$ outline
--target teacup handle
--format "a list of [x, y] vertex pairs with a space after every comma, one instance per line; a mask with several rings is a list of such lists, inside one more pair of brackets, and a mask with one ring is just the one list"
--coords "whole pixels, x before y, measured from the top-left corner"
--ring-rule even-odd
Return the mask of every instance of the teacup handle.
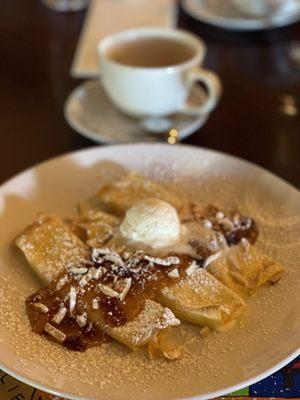
[[193, 85], [197, 82], [201, 82], [206, 87], [207, 91], [207, 96], [203, 104], [199, 106], [190, 106], [186, 103], [181, 111], [186, 114], [195, 115], [200, 115], [210, 113], [216, 106], [218, 102], [222, 92], [222, 87], [221, 82], [218, 76], [214, 72], [200, 68], [201, 67], [197, 67], [187, 73], [188, 86], [189, 86], [191, 92]]

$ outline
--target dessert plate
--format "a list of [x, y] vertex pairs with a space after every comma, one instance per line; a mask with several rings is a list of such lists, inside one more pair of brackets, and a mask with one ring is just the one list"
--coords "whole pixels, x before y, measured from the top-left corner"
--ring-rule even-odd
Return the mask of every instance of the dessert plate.
[[250, 17], [244, 14], [237, 9], [231, 0], [182, 0], [182, 6], [186, 13], [203, 22], [228, 30], [246, 30], [251, 31], [276, 28], [292, 24], [300, 19], [300, 6], [299, 2], [295, 1], [291, 3], [284, 12], [276, 14], [269, 18], [263, 17]]
[[[85, 82], [73, 90], [67, 98], [64, 108], [65, 119], [74, 130], [85, 137], [98, 143], [120, 143], [143, 142], [154, 142], [161, 141], [162, 137], [154, 133], [150, 133], [145, 130], [141, 122], [136, 119], [128, 117], [116, 109], [108, 99], [99, 80]], [[208, 118], [208, 114], [197, 116], [186, 115], [177, 113], [168, 117], [168, 129], [175, 128], [179, 134], [179, 140], [185, 139], [203, 126]], [[195, 86], [191, 96], [191, 103], [200, 105], [205, 98], [205, 91], [199, 86]]]
[[[166, 400], [171, 399], [207, 399], [222, 395], [249, 385], [276, 371], [298, 355], [300, 344], [300, 240], [300, 194], [296, 189], [281, 179], [261, 168], [240, 159], [212, 151], [183, 145], [145, 144], [133, 144], [90, 149], [68, 154], [40, 164], [24, 172], [2, 185], [0, 189], [0, 274], [1, 278], [0, 295], [0, 368], [20, 380], [53, 394], [71, 399], [121, 400], [146, 399]], [[99, 185], [117, 178], [122, 168], [118, 165], [137, 170], [158, 180], [172, 182], [179, 191], [183, 190], [191, 197], [225, 207], [238, 207], [244, 213], [253, 217], [258, 223], [260, 234], [258, 245], [284, 265], [287, 272], [278, 284], [261, 291], [260, 295], [250, 300], [248, 308], [239, 325], [228, 332], [201, 337], [199, 328], [183, 323], [182, 330], [186, 351], [182, 359], [172, 362], [165, 360], [150, 360], [143, 350], [132, 352], [114, 342], [90, 349], [83, 353], [71, 352], [31, 332], [25, 313], [24, 298], [40, 285], [19, 253], [11, 245], [12, 241], [34, 218], [38, 212], [52, 212], [61, 216], [70, 215], [78, 202], [96, 192]]]

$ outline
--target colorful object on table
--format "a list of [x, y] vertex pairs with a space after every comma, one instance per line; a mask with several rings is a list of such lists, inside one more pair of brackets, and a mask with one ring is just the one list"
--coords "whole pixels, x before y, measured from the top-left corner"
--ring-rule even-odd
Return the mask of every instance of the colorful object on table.
[[[279, 371], [273, 374], [261, 381], [249, 387], [230, 394], [228, 396], [219, 398], [218, 400], [225, 400], [230, 397], [236, 400], [247, 400], [251, 399], [268, 400], [274, 399], [278, 400], [287, 398], [296, 400], [300, 398], [300, 356]], [[0, 370], [0, 400], [64, 400], [62, 399], [33, 388], [19, 381]]]
[[299, 357], [279, 371], [273, 374], [261, 381], [249, 387], [249, 395], [254, 397], [267, 396], [279, 397], [288, 398], [300, 398], [300, 357]]

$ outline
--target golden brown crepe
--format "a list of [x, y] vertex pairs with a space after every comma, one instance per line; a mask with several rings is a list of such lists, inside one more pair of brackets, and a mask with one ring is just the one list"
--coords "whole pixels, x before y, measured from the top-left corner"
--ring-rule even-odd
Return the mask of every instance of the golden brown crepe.
[[51, 215], [40, 215], [36, 221], [25, 229], [25, 231], [16, 239], [15, 243], [23, 252], [27, 260], [33, 269], [45, 283], [49, 284], [60, 274], [65, 271], [70, 267], [79, 266], [85, 264], [89, 256], [89, 249], [68, 227], [62, 220], [55, 216]]
[[128, 322], [124, 325], [117, 327], [106, 325], [103, 317], [100, 312], [92, 311], [89, 314], [89, 318], [96, 323], [110, 336], [121, 343], [132, 349], [136, 349], [149, 343], [155, 336], [158, 332], [170, 327], [179, 325], [181, 323], [168, 308], [163, 307], [158, 303], [151, 300], [146, 300], [142, 310], [133, 320]]
[[204, 269], [198, 269], [190, 276], [188, 276], [178, 283], [172, 286], [163, 289], [160, 298], [161, 304], [170, 308], [179, 319], [184, 321], [203, 326], [207, 326], [211, 329], [217, 331], [223, 331], [231, 327], [244, 310], [245, 304], [241, 298], [229, 288], [224, 285]]
[[208, 271], [216, 278], [229, 288], [241, 296], [253, 295], [259, 287], [269, 283], [274, 283], [279, 280], [284, 270], [282, 266], [271, 258], [264, 254], [254, 247], [242, 241], [241, 243], [228, 249], [224, 254], [215, 261], [208, 267]]
[[98, 192], [98, 198], [101, 204], [112, 212], [118, 215], [124, 215], [127, 209], [137, 202], [150, 197], [154, 197], [165, 201], [169, 203], [179, 211], [183, 206], [183, 201], [177, 194], [163, 186], [149, 179], [134, 172], [130, 172], [122, 179], [109, 185], [103, 186]]
[[109, 241], [113, 236], [117, 228], [120, 223], [120, 219], [113, 215], [103, 212], [104, 211], [84, 210], [86, 211], [79, 216], [71, 219], [67, 219], [66, 222], [71, 230], [79, 237], [91, 247], [100, 247]]

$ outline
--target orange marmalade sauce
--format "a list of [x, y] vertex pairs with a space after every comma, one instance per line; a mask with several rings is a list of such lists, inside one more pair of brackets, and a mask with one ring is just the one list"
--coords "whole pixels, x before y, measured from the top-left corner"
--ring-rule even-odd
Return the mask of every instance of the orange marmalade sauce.
[[[91, 249], [91, 258], [87, 265], [75, 266], [57, 278], [50, 286], [41, 289], [26, 299], [26, 311], [33, 331], [39, 334], [46, 334], [48, 338], [59, 341], [62, 345], [72, 350], [83, 351], [87, 348], [98, 345], [109, 340], [108, 336], [104, 333], [106, 325], [118, 327], [124, 325], [139, 314], [146, 299], [157, 299], [163, 287], [169, 286], [179, 282], [185, 275], [185, 271], [192, 261], [196, 262], [201, 269], [206, 258], [212, 254], [211, 250], [198, 243], [197, 239], [189, 244], [195, 248], [198, 256], [196, 260], [187, 255], [172, 255], [162, 258], [152, 257], [141, 251], [130, 253], [125, 251], [118, 253], [108, 248]], [[247, 238], [251, 244], [257, 240], [258, 230], [254, 220], [233, 213], [225, 215], [213, 206], [206, 208], [204, 214], [195, 213], [194, 220], [211, 225], [212, 231], [222, 234], [228, 245], [236, 244], [243, 238]], [[51, 334], [47, 328], [49, 324], [59, 331], [59, 336]]]
[[[62, 344], [69, 349], [82, 351], [89, 347], [98, 345], [108, 340], [108, 338], [98, 324], [97, 317], [101, 318], [108, 326], [122, 326], [139, 314], [146, 299], [156, 299], [162, 288], [178, 282], [185, 273], [184, 271], [192, 260], [189, 256], [169, 256], [177, 262], [169, 265], [163, 265], [144, 258], [145, 254], [132, 255], [127, 261], [119, 253], [110, 252], [115, 256], [119, 256], [123, 263], [119, 265], [107, 260], [103, 260], [103, 256], [98, 257], [98, 263], [95, 258], [88, 267], [70, 269], [68, 273], [60, 275], [52, 285], [41, 289], [26, 299], [26, 310], [33, 331], [39, 334], [44, 334], [45, 325], [49, 323], [65, 334], [66, 338]], [[130, 287], [124, 299], [106, 294], [100, 289], [104, 286], [113, 290], [112, 294], [121, 292], [129, 278], [131, 282]], [[57, 323], [52, 319], [62, 307], [67, 310], [61, 322]], [[70, 308], [71, 299], [70, 290], [76, 291], [76, 301], [74, 309]], [[175, 269], [178, 273], [179, 277], [172, 277], [168, 274]], [[39, 309], [40, 303], [48, 308], [47, 312]], [[153, 257], [153, 261], [162, 260], [167, 263], [168, 258], [158, 259]], [[73, 273], [82, 270], [83, 272], [86, 268], [86, 273]], [[90, 278], [91, 273], [94, 277]]]
[[[90, 321], [83, 327], [80, 327], [76, 321], [76, 316], [68, 312], [62, 321], [58, 324], [51, 320], [65, 302], [64, 299], [63, 292], [52, 288], [45, 287], [41, 289], [36, 293], [30, 296], [26, 300], [26, 310], [33, 332], [40, 334], [44, 334], [45, 324], [50, 323], [66, 335], [66, 338], [63, 343], [64, 346], [71, 350], [84, 351], [86, 348], [96, 346], [109, 341], [110, 339], [98, 326]], [[35, 307], [35, 305], [40, 303], [45, 304], [49, 310], [47, 313], [42, 312]], [[82, 305], [79, 301], [77, 308], [78, 312], [82, 306]], [[49, 335], [48, 334], [47, 338], [56, 340]]]
[[229, 246], [238, 244], [242, 238], [247, 239], [252, 245], [256, 242], [259, 232], [256, 222], [250, 217], [240, 215], [240, 213], [236, 211], [224, 212], [212, 204], [204, 208], [196, 203], [190, 205], [191, 219], [201, 223], [209, 223], [212, 230], [221, 233], [224, 237], [228, 245]]

